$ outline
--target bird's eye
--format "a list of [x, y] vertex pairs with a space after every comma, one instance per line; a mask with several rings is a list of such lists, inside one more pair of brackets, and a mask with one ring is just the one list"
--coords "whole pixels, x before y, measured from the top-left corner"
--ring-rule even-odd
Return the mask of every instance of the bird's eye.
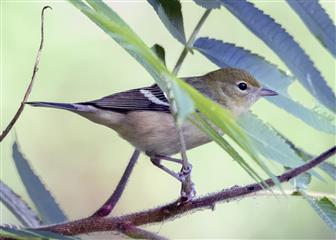
[[243, 91], [247, 89], [247, 84], [245, 82], [241, 82], [238, 84], [238, 88]]

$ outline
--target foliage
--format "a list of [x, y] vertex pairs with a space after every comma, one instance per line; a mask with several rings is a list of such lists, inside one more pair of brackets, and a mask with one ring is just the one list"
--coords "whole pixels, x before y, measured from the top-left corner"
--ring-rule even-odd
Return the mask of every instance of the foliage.
[[0, 237], [4, 237], [9, 239], [30, 240], [42, 240], [46, 239], [57, 240], [75, 240], [80, 238], [78, 238], [72, 237], [54, 233], [53, 232], [31, 229], [23, 229], [7, 226], [0, 226]]
[[[93, 8], [88, 8], [82, 1], [70, 1], [79, 9], [114, 39], [144, 66], [166, 93], [173, 108], [173, 114], [175, 110], [174, 106], [177, 106], [177, 112], [178, 116], [177, 121], [178, 125], [193, 109], [192, 107], [194, 103], [197, 109], [205, 115], [210, 121], [216, 125], [225, 133], [235, 141], [241, 148], [245, 150], [258, 165], [270, 176], [277, 182], [277, 180], [267, 167], [258, 157], [251, 143], [246, 137], [244, 133], [234, 120], [228, 111], [224, 109], [217, 104], [211, 101], [180, 79], [176, 78], [162, 63], [157, 57], [133, 31], [127, 25], [112, 9], [106, 10], [107, 6], [94, 1], [86, 1]], [[262, 179], [256, 171], [250, 171], [251, 167], [244, 169], [257, 181], [262, 181]], [[189, 102], [191, 97], [193, 102]], [[190, 93], [186, 95], [185, 91]], [[165, 17], [163, 21], [167, 21]], [[177, 84], [181, 86], [179, 88]], [[163, 17], [159, 14], [161, 18]]]
[[37, 175], [32, 170], [29, 163], [20, 151], [18, 143], [14, 142], [12, 151], [15, 164], [22, 181], [30, 197], [34, 203], [41, 218], [44, 223], [48, 224], [66, 221], [67, 219], [64, 214], [55, 201], [53, 197], [50, 193], [45, 187]]
[[153, 7], [167, 29], [175, 38], [183, 44], [186, 44], [186, 39], [184, 31], [183, 18], [181, 9], [181, 5], [179, 1], [180, 0], [172, 0], [168, 1], [162, 0], [148, 0], [148, 1], [152, 6]]
[[[253, 5], [253, 4], [246, 1], [222, 0], [222, 4], [244, 24], [249, 29], [268, 45], [283, 61], [304, 87], [319, 101], [326, 107], [335, 112], [336, 110], [335, 99], [335, 95], [309, 57], [288, 32], [277, 23], [268, 15], [264, 13]], [[335, 28], [330, 31], [331, 36], [336, 34], [336, 30]]]
[[330, 18], [326, 13], [317, 0], [306, 1], [304, 0], [298, 0], [294, 1], [287, 1], [288, 3], [296, 12], [304, 22], [309, 29], [330, 53], [336, 58], [336, 44], [335, 46], [336, 38], [335, 31], [335, 26]]
[[[178, 125], [189, 118], [225, 150], [256, 181], [262, 181], [257, 169], [253, 168], [240, 154], [236, 146], [242, 148], [277, 184], [278, 182], [265, 163], [264, 159], [272, 159], [285, 168], [296, 168], [313, 157], [297, 147], [273, 127], [252, 114], [243, 115], [237, 123], [227, 111], [201, 94], [173, 74], [165, 65], [165, 49], [157, 43], [150, 49], [115, 11], [103, 2], [90, 0], [82, 1], [70, 0], [71, 3], [88, 17], [117, 42], [147, 70], [167, 95]], [[329, 109], [328, 114], [334, 117], [335, 107], [335, 95], [309, 57], [289, 33], [270, 16], [263, 12], [251, 3], [246, 1], [220, 0], [207, 1], [194, 0], [199, 6], [210, 9], [225, 7], [279, 56], [291, 71], [291, 75], [286, 73], [257, 53], [253, 53], [244, 47], [207, 37], [200, 37], [194, 42], [186, 41], [181, 3], [177, 0], [171, 1], [148, 0], [164, 25], [174, 38], [184, 45], [186, 51], [196, 50], [219, 67], [235, 67], [247, 70], [264, 85], [278, 92], [279, 96], [266, 99], [271, 103], [319, 131], [329, 134], [335, 134], [335, 124], [329, 118], [314, 109], [310, 109], [294, 99], [288, 92], [288, 88], [295, 82], [299, 81], [314, 98]], [[64, 214], [39, 178], [33, 171], [29, 163], [20, 150], [16, 141], [13, 145], [13, 158], [20, 177], [38, 213], [37, 215], [15, 192], [1, 182], [1, 200], [25, 227], [37, 227], [41, 223], [46, 224], [62, 222], [67, 220]], [[299, 0], [288, 2], [313, 34], [329, 52], [335, 56], [336, 37], [336, 29], [329, 17], [317, 1], [308, 2]], [[313, 176], [320, 177], [316, 172], [310, 171], [295, 178], [292, 183], [298, 192], [330, 227], [335, 230], [335, 216], [336, 208], [333, 202], [326, 197], [319, 199], [310, 196], [306, 192]], [[22, 239], [75, 239], [52, 233], [28, 229], [20, 229], [1, 226], [1, 236]], [[335, 180], [335, 165], [323, 162], [319, 167]], [[221, 137], [214, 127], [223, 131], [228, 136]], [[237, 144], [232, 144], [225, 138], [229, 136]]]

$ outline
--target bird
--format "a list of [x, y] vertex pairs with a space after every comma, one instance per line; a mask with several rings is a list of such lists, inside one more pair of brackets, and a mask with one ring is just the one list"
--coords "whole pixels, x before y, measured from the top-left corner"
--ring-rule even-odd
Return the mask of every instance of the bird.
[[[110, 95], [96, 100], [76, 103], [34, 102], [26, 102], [26, 104], [37, 107], [47, 107], [67, 110], [77, 114], [94, 122], [112, 129], [137, 149], [143, 152], [149, 157], [153, 164], [182, 182], [185, 177], [171, 170], [162, 164], [161, 160], [171, 161], [177, 163], [182, 164], [182, 160], [170, 156], [180, 152], [180, 144], [177, 130], [174, 118], [170, 111], [170, 104], [165, 94], [156, 83], [150, 86], [128, 90]], [[274, 96], [278, 94], [273, 90], [265, 88], [249, 73], [242, 69], [228, 67], [213, 71], [201, 76], [187, 77], [182, 79], [207, 97], [218, 103], [224, 108], [230, 111], [235, 117], [247, 111], [260, 98], [266, 96]], [[184, 138], [186, 149], [188, 150], [210, 142], [211, 138], [190, 121], [186, 120], [181, 126], [181, 130]]]

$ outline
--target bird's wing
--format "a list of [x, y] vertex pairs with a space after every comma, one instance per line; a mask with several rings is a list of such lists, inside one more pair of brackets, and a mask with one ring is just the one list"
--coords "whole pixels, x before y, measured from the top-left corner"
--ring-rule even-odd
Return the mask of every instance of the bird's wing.
[[107, 110], [114, 111], [122, 113], [126, 113], [130, 111], [142, 110], [153, 111], [170, 112], [169, 104], [163, 92], [156, 83], [149, 87], [134, 89], [118, 93], [108, 96], [104, 97], [100, 99], [88, 102], [79, 103], [85, 105], [90, 105], [99, 108]]

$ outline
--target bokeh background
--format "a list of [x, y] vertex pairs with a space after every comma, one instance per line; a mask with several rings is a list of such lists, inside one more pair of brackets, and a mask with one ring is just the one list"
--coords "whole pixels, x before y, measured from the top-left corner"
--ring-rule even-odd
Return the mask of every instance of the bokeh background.
[[[120, 91], [152, 84], [153, 80], [142, 66], [138, 63], [107, 35], [68, 2], [62, 1], [14, 1], [1, 0], [1, 130], [5, 127], [16, 111], [30, 79], [37, 49], [40, 41], [40, 11], [44, 5], [52, 5], [53, 11], [47, 11], [45, 24], [46, 30], [45, 44], [38, 74], [30, 100], [74, 102], [94, 99]], [[84, 217], [94, 212], [112, 192], [122, 173], [133, 150], [132, 146], [118, 137], [116, 133], [102, 126], [96, 125], [72, 113], [51, 109], [27, 107], [14, 128], [22, 150], [37, 172], [71, 220]], [[171, 238], [294, 238], [333, 239], [334, 234], [308, 205], [305, 201], [297, 197], [254, 197], [216, 205], [215, 211], [207, 210], [155, 225], [146, 228]], [[126, 190], [113, 214], [117, 215], [150, 208], [174, 200], [179, 194], [179, 182], [152, 166], [147, 157], [141, 155]], [[211, 143], [188, 152], [193, 166], [193, 177], [199, 194], [204, 194], [234, 185], [241, 185], [252, 181], [240, 167], [216, 144]], [[109, 1], [109, 5], [122, 17], [149, 46], [159, 43], [165, 47], [168, 67], [173, 67], [183, 47], [167, 31], [149, 4], [144, 1]], [[335, 84], [335, 60], [310, 33], [298, 17], [284, 1], [252, 1], [259, 7], [272, 16], [291, 33], [313, 60], [331, 87]], [[317, 131], [262, 99], [253, 107], [253, 111], [287, 136], [296, 144], [314, 154], [318, 154], [336, 143], [334, 137]], [[209, 36], [242, 46], [260, 54], [286, 71], [286, 67], [276, 55], [224, 8], [213, 11], [200, 32], [199, 36]], [[11, 157], [11, 146], [15, 138], [13, 132], [1, 144], [1, 180], [9, 185], [24, 198], [29, 199], [21, 183]], [[196, 52], [187, 57], [178, 76], [182, 77], [202, 74], [218, 68]], [[204, 10], [190, 1], [182, 1], [185, 27], [188, 37]], [[296, 82], [290, 90], [293, 97], [309, 107], [315, 106], [317, 102]], [[335, 186], [327, 176], [325, 183], [315, 179], [309, 190], [335, 192]], [[1, 205], [1, 223], [19, 224], [14, 216]], [[322, 5], [335, 22], [335, 1], [321, 1]], [[88, 238], [105, 239], [122, 237], [111, 233], [92, 235]], [[272, 162], [273, 169], [282, 170]]]

